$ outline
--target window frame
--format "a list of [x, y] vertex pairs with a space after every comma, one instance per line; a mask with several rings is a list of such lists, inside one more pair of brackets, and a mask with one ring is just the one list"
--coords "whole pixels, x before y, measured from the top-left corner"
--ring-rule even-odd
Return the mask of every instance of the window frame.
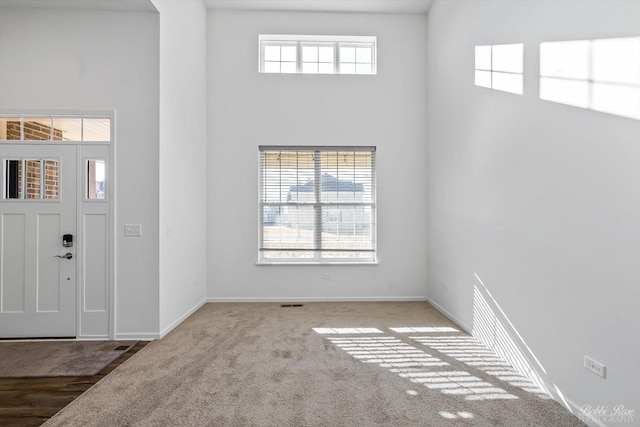
[[[20, 139], [14, 139], [0, 138], [0, 144], [41, 144], [46, 143], [47, 145], [84, 143], [88, 145], [110, 143], [115, 140], [114, 116], [108, 113], [102, 114], [42, 114], [36, 112], [32, 114], [6, 114], [0, 111], [0, 121], [18, 121], [20, 128]], [[79, 125], [79, 137], [67, 139], [63, 138], [57, 139], [54, 134], [57, 119], [58, 120], [77, 120]], [[43, 125], [49, 127], [49, 137], [44, 139], [30, 139], [25, 136], [25, 125], [36, 120], [48, 120], [50, 125]], [[108, 134], [108, 138], [91, 138], [89, 132], [86, 132], [89, 123], [96, 120], [107, 121]]]
[[[304, 74], [339, 74], [338, 61], [339, 56], [338, 49], [339, 49], [335, 42], [334, 43], [330, 42], [306, 41], [300, 41], [299, 44], [300, 55], [299, 62], [300, 70], [299, 68], [299, 73]], [[304, 61], [304, 47], [314, 47], [318, 48], [318, 59], [316, 62]], [[330, 63], [320, 61], [320, 47], [330, 47], [333, 49], [332, 62]], [[318, 71], [314, 73], [304, 72], [304, 63], [314, 64], [318, 64]], [[321, 73], [319, 70], [321, 64], [331, 64], [332, 72], [330, 73]]]
[[[346, 42], [338, 44], [337, 48], [338, 52], [337, 57], [337, 62], [336, 66], [340, 71], [342, 64], [353, 64], [355, 71], [358, 65], [371, 65], [372, 74], [376, 74], [375, 69], [375, 50], [371, 45], [367, 43], [357, 42]], [[362, 48], [366, 48], [371, 46], [372, 50], [371, 61], [370, 63], [362, 62], [358, 62], [357, 53], [357, 49]], [[352, 48], [356, 49], [354, 52], [354, 62], [343, 62], [339, 52], [341, 48]], [[341, 73], [339, 74], [358, 75], [371, 75], [367, 73], [360, 74], [356, 72], [350, 73]]]
[[[377, 225], [376, 176], [377, 172], [376, 161], [376, 146], [259, 146], [258, 231], [258, 256], [257, 265], [314, 265], [333, 264], [356, 265], [377, 265]], [[320, 159], [314, 157], [314, 165], [313, 169], [314, 181], [313, 202], [288, 201], [284, 202], [267, 202], [262, 198], [265, 190], [264, 173], [264, 152], [290, 152], [294, 153], [305, 152], [320, 154]], [[353, 202], [322, 201], [322, 186], [320, 178], [323, 170], [321, 159], [323, 153], [350, 152], [371, 152], [371, 175], [370, 179], [371, 191], [371, 201]], [[313, 249], [289, 248], [264, 248], [264, 218], [265, 206], [305, 206], [313, 208]], [[368, 224], [370, 228], [371, 249], [322, 249], [322, 239], [321, 235], [324, 224], [336, 224], [329, 221], [329, 217], [325, 220], [322, 213], [323, 208], [335, 206], [369, 207], [371, 211]], [[292, 257], [274, 258], [264, 257], [263, 253], [272, 251], [297, 252], [310, 252], [314, 256], [305, 258]], [[370, 257], [330, 257], [325, 255], [338, 252], [370, 253]]]
[[[258, 38], [259, 47], [258, 72], [261, 74], [306, 74], [315, 75], [319, 74], [328, 75], [332, 74], [341, 75], [350, 75], [369, 76], [377, 74], [377, 36], [336, 36], [292, 35], [260, 34]], [[303, 47], [308, 46], [319, 46], [317, 47], [329, 46], [333, 47], [334, 53], [333, 64], [333, 73], [315, 73], [303, 72]], [[265, 64], [272, 61], [266, 61], [265, 47], [270, 46], [291, 46], [296, 45], [296, 73], [271, 72], [265, 71]], [[366, 47], [371, 48], [371, 57], [370, 59], [371, 73], [342, 73], [340, 69], [340, 47]], [[355, 61], [354, 66], [359, 63]]]
[[[61, 197], [59, 175], [56, 184], [58, 188], [56, 197], [47, 197], [46, 190], [46, 162], [52, 161], [56, 163], [56, 168], [60, 169], [62, 162], [62, 158], [54, 156], [39, 157], [0, 157], [2, 164], [0, 168], [3, 175], [2, 184], [2, 188], [0, 192], [0, 201], [4, 203], [61, 203]], [[38, 197], [28, 197], [28, 166], [26, 162], [39, 161], [39, 182]], [[19, 174], [17, 169], [13, 172], [9, 162], [20, 162], [21, 173]], [[10, 197], [14, 193], [21, 197]], [[9, 177], [10, 173], [13, 177], [13, 180]]]
[[[261, 72], [269, 74], [295, 74], [299, 73], [300, 53], [300, 49], [298, 45], [293, 42], [279, 41], [267, 41], [262, 43], [260, 47], [261, 61]], [[282, 61], [282, 52], [280, 52], [280, 61], [266, 61], [266, 56], [265, 51], [267, 47], [272, 47], [277, 46], [281, 48], [284, 46], [296, 48], [296, 60], [292, 62], [294, 62], [296, 71], [293, 73], [286, 72], [282, 72], [282, 63], [290, 63], [293, 61]], [[276, 73], [264, 71], [267, 62], [273, 62], [279, 64], [280, 71]]]

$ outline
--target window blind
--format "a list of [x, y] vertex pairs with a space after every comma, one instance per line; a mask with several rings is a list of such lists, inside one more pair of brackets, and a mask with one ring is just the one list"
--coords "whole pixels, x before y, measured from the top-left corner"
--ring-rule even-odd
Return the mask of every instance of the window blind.
[[376, 230], [375, 147], [284, 147], [260, 146], [260, 211], [259, 262], [374, 262], [376, 257]]

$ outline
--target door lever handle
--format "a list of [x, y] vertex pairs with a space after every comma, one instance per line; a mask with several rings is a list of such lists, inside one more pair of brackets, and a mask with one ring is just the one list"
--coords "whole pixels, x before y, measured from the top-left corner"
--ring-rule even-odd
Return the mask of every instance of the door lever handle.
[[68, 252], [64, 255], [56, 255], [55, 257], [67, 259], [71, 259], [73, 257], [72, 253]]

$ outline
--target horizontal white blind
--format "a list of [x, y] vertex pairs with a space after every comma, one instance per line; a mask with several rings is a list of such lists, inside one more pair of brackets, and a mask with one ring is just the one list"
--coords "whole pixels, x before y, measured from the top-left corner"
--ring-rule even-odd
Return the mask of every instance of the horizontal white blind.
[[370, 262], [375, 260], [375, 208], [375, 147], [260, 147], [260, 261], [307, 262], [340, 261]]

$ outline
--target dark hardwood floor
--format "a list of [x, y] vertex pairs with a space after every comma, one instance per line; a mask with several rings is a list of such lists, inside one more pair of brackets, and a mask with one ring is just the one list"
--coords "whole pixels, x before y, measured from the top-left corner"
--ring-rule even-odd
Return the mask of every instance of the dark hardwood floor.
[[0, 378], [0, 426], [14, 427], [39, 426], [116, 368], [127, 360], [150, 342], [141, 341], [105, 368], [98, 374], [91, 377], [5, 378]]

